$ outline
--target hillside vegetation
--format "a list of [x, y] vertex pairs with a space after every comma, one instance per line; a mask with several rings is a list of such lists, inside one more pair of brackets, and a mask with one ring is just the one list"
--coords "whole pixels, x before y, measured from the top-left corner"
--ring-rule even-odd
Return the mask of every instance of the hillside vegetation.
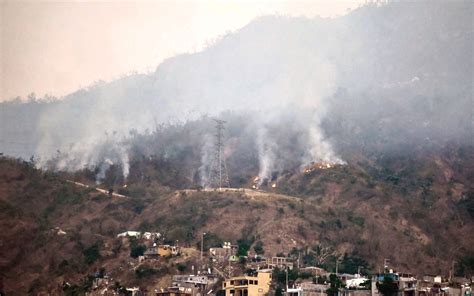
[[[128, 230], [153, 231], [163, 233], [170, 242], [179, 241], [183, 246], [196, 247], [202, 232], [210, 233], [214, 244], [224, 241], [245, 242], [251, 249], [258, 245], [265, 255], [301, 253], [304, 263], [333, 269], [336, 256], [347, 256], [366, 263], [368, 270], [380, 269], [383, 258], [390, 258], [394, 266], [401, 270], [422, 273], [446, 273], [453, 260], [469, 256], [474, 242], [473, 181], [473, 149], [448, 150], [443, 154], [407, 158], [387, 159], [377, 164], [364, 162], [304, 173], [284, 175], [278, 179], [278, 187], [259, 191], [249, 189], [225, 192], [193, 190], [178, 190], [161, 184], [159, 177], [146, 184], [130, 182], [125, 190], [119, 182], [115, 184], [116, 191], [128, 194], [127, 198], [113, 197], [67, 182], [66, 178], [74, 177], [93, 186], [84, 173], [75, 176], [38, 171], [28, 162], [2, 158], [0, 163], [1, 221], [2, 274], [6, 291], [35, 291], [59, 289], [58, 284], [64, 281], [84, 284], [87, 275], [104, 268], [122, 285], [158, 286], [169, 274], [178, 273], [177, 264], [159, 265], [167, 270], [153, 271], [154, 276], [142, 279], [131, 269], [123, 273], [130, 253], [130, 245], [116, 238], [118, 233]], [[315, 255], [318, 248], [329, 248], [331, 256], [326, 257]], [[56, 227], [67, 233], [59, 236]]]

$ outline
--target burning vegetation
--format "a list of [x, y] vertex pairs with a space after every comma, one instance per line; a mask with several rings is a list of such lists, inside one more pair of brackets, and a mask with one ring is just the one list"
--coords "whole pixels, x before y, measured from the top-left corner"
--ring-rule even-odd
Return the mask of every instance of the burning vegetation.
[[307, 174], [319, 169], [322, 170], [331, 169], [341, 164], [339, 164], [326, 162], [322, 162], [314, 163], [314, 162], [304, 168], [304, 173]]
[[252, 189], [259, 189], [263, 186], [265, 186], [273, 188], [273, 189], [278, 187], [277, 186], [276, 177], [271, 180], [264, 178], [263, 179], [258, 176], [257, 176], [253, 178], [251, 186]]

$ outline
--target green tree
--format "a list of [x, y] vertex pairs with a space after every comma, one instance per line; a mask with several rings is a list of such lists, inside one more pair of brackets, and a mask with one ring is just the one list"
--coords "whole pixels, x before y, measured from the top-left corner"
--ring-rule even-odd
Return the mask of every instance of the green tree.
[[260, 241], [258, 241], [254, 246], [254, 250], [256, 254], [260, 254], [258, 255], [264, 254], [263, 243]]
[[275, 292], [275, 296], [283, 296], [283, 289], [281, 287], [277, 287]]
[[132, 240], [131, 242], [130, 251], [130, 256], [134, 258], [136, 258], [140, 256], [143, 256], [145, 251], [146, 251], [146, 246], [138, 243], [136, 240]]
[[474, 253], [465, 256], [458, 259], [458, 261], [456, 265], [456, 275], [460, 276], [464, 276], [469, 278], [474, 275]]
[[237, 252], [237, 256], [247, 256], [248, 252], [248, 251], [250, 248], [251, 242], [245, 239], [240, 239], [237, 241], [238, 247]]
[[343, 287], [342, 281], [338, 278], [336, 274], [331, 274], [329, 278], [330, 284], [330, 288], [326, 290], [327, 295], [330, 296], [334, 296], [338, 295], [339, 289]]
[[392, 296], [397, 294], [398, 290], [398, 285], [393, 279], [391, 276], [385, 275], [383, 281], [376, 284], [378, 290], [382, 295], [387, 296]]
[[89, 265], [90, 265], [96, 261], [100, 258], [100, 254], [98, 245], [96, 244], [94, 244], [83, 251], [84, 259], [85, 263]]

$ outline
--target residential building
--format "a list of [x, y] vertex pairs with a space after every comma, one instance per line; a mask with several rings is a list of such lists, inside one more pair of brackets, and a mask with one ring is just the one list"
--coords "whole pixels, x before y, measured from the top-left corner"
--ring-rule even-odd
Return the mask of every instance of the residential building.
[[119, 233], [117, 236], [118, 238], [123, 237], [130, 237], [139, 238], [141, 236], [141, 232], [135, 231], [125, 231], [127, 232]]
[[160, 245], [156, 246], [156, 244], [152, 244], [154, 245], [150, 247], [144, 252], [144, 256], [148, 259], [152, 258], [165, 257], [171, 257], [179, 255], [180, 251], [179, 247], [175, 246], [165, 245]]
[[259, 270], [256, 276], [247, 276], [233, 277], [223, 282], [223, 287], [226, 296], [261, 296], [266, 295], [269, 291], [272, 278], [272, 271], [267, 269], [268, 270]]
[[312, 266], [308, 266], [310, 267], [304, 267], [300, 269], [302, 272], [312, 274], [310, 275], [317, 276], [328, 276], [329, 274], [325, 269], [318, 267]]
[[303, 295], [306, 296], [322, 296], [326, 295], [326, 290], [331, 286], [320, 284], [316, 284], [311, 281], [303, 281], [298, 285], [302, 290]]
[[172, 285], [174, 287], [188, 287], [193, 288], [191, 291], [193, 296], [198, 294], [203, 294], [209, 291], [212, 287], [212, 286], [218, 282], [219, 278], [217, 275], [209, 274], [202, 274], [200, 275], [174, 275]]
[[155, 295], [158, 296], [192, 296], [192, 288], [178, 287], [168, 287], [170, 288], [160, 290], [155, 292]]
[[294, 288], [288, 288], [285, 294], [287, 295], [285, 296], [303, 296], [303, 291], [301, 287], [298, 287]]
[[173, 277], [172, 286], [161, 290], [156, 292], [156, 295], [163, 296], [199, 296], [206, 295], [212, 289], [213, 285], [217, 283], [218, 279], [217, 275], [208, 274], [206, 275], [174, 275]]
[[237, 245], [233, 245], [229, 242], [224, 242], [223, 247], [218, 248], [218, 247], [209, 249], [209, 253], [211, 258], [221, 262], [227, 260], [232, 256], [236, 254], [237, 250]]
[[268, 266], [268, 267], [272, 269], [276, 267], [281, 268], [285, 268], [287, 267], [292, 270], [294, 265], [290, 258], [282, 257], [270, 257], [266, 259], [266, 263]]
[[388, 272], [389, 273], [380, 274], [374, 277], [372, 281], [376, 283], [378, 282], [381, 283], [388, 277], [392, 280], [394, 284], [398, 285], [398, 291], [397, 295], [402, 296], [414, 296], [417, 294], [423, 294], [424, 291], [417, 289], [418, 285], [417, 279], [411, 274], [406, 273], [402, 273]]
[[180, 249], [179, 251], [179, 247], [175, 246], [167, 245], [159, 245], [158, 248], [158, 254], [162, 257], [168, 257], [175, 256], [179, 255]]

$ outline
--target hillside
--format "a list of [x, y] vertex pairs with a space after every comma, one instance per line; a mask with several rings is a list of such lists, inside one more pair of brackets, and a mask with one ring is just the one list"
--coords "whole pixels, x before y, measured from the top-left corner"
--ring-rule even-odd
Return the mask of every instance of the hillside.
[[[397, 270], [423, 274], [447, 274], [454, 261], [457, 274], [473, 273], [474, 207], [473, 34], [473, 1], [371, 2], [339, 18], [262, 16], [238, 30], [216, 39], [201, 51], [177, 55], [166, 60], [149, 73], [128, 75], [113, 81], [97, 83], [60, 98], [30, 96], [0, 103], [0, 281], [8, 295], [52, 291], [58, 293], [68, 281], [67, 293], [84, 292], [91, 286], [92, 274], [108, 272], [118, 287], [140, 286], [149, 290], [169, 284], [171, 274], [190, 272], [197, 261], [201, 233], [206, 232], [206, 248], [230, 240], [241, 248], [271, 256], [282, 253], [301, 260], [302, 265], [317, 265], [333, 271], [337, 257], [341, 259], [340, 272], [355, 272], [360, 265], [367, 273], [379, 271], [386, 257]], [[163, 243], [178, 243], [185, 249], [184, 256], [143, 264], [131, 256], [151, 241], [118, 239], [117, 234], [129, 230], [158, 232], [164, 235]], [[231, 190], [219, 192], [208, 189], [216, 153], [223, 157], [227, 166]], [[222, 137], [216, 137], [215, 119], [225, 120]]]
[[[163, 285], [170, 274], [179, 273], [176, 262], [170, 261], [150, 277], [141, 278], [131, 269], [124, 270], [130, 260], [130, 246], [115, 235], [127, 230], [154, 231], [164, 233], [168, 241], [179, 241], [182, 246], [196, 247], [202, 232], [212, 234], [210, 243], [243, 240], [254, 246], [261, 241], [265, 255], [300, 252], [303, 256], [302, 264], [316, 264], [332, 269], [336, 255], [369, 262], [367, 268], [374, 271], [380, 269], [383, 258], [390, 258], [394, 266], [401, 270], [419, 273], [447, 273], [452, 260], [468, 255], [474, 242], [473, 203], [472, 184], [474, 156], [471, 149], [448, 155], [429, 156], [430, 162], [422, 158], [390, 161], [382, 168], [367, 164], [348, 165], [283, 176], [278, 180], [278, 187], [261, 191], [247, 189], [234, 192], [209, 192], [197, 190], [176, 190], [159, 184], [159, 179], [149, 186], [128, 183], [127, 197], [110, 197], [91, 188], [84, 188], [65, 181], [71, 176], [38, 171], [25, 162], [2, 158], [0, 165], [0, 186], [2, 209], [1, 260], [4, 291], [40, 291], [57, 289], [62, 280], [80, 285], [88, 274], [92, 274], [102, 267], [121, 285], [137, 285], [149, 289]], [[324, 260], [310, 251], [319, 247], [330, 247], [332, 255]], [[88, 250], [96, 245], [100, 253], [96, 261], [86, 264]], [[197, 257], [192, 252], [183, 259], [188, 268]], [[67, 233], [58, 236], [56, 226]], [[461, 162], [457, 153], [461, 153], [465, 161]], [[409, 176], [407, 168], [414, 169]]]

